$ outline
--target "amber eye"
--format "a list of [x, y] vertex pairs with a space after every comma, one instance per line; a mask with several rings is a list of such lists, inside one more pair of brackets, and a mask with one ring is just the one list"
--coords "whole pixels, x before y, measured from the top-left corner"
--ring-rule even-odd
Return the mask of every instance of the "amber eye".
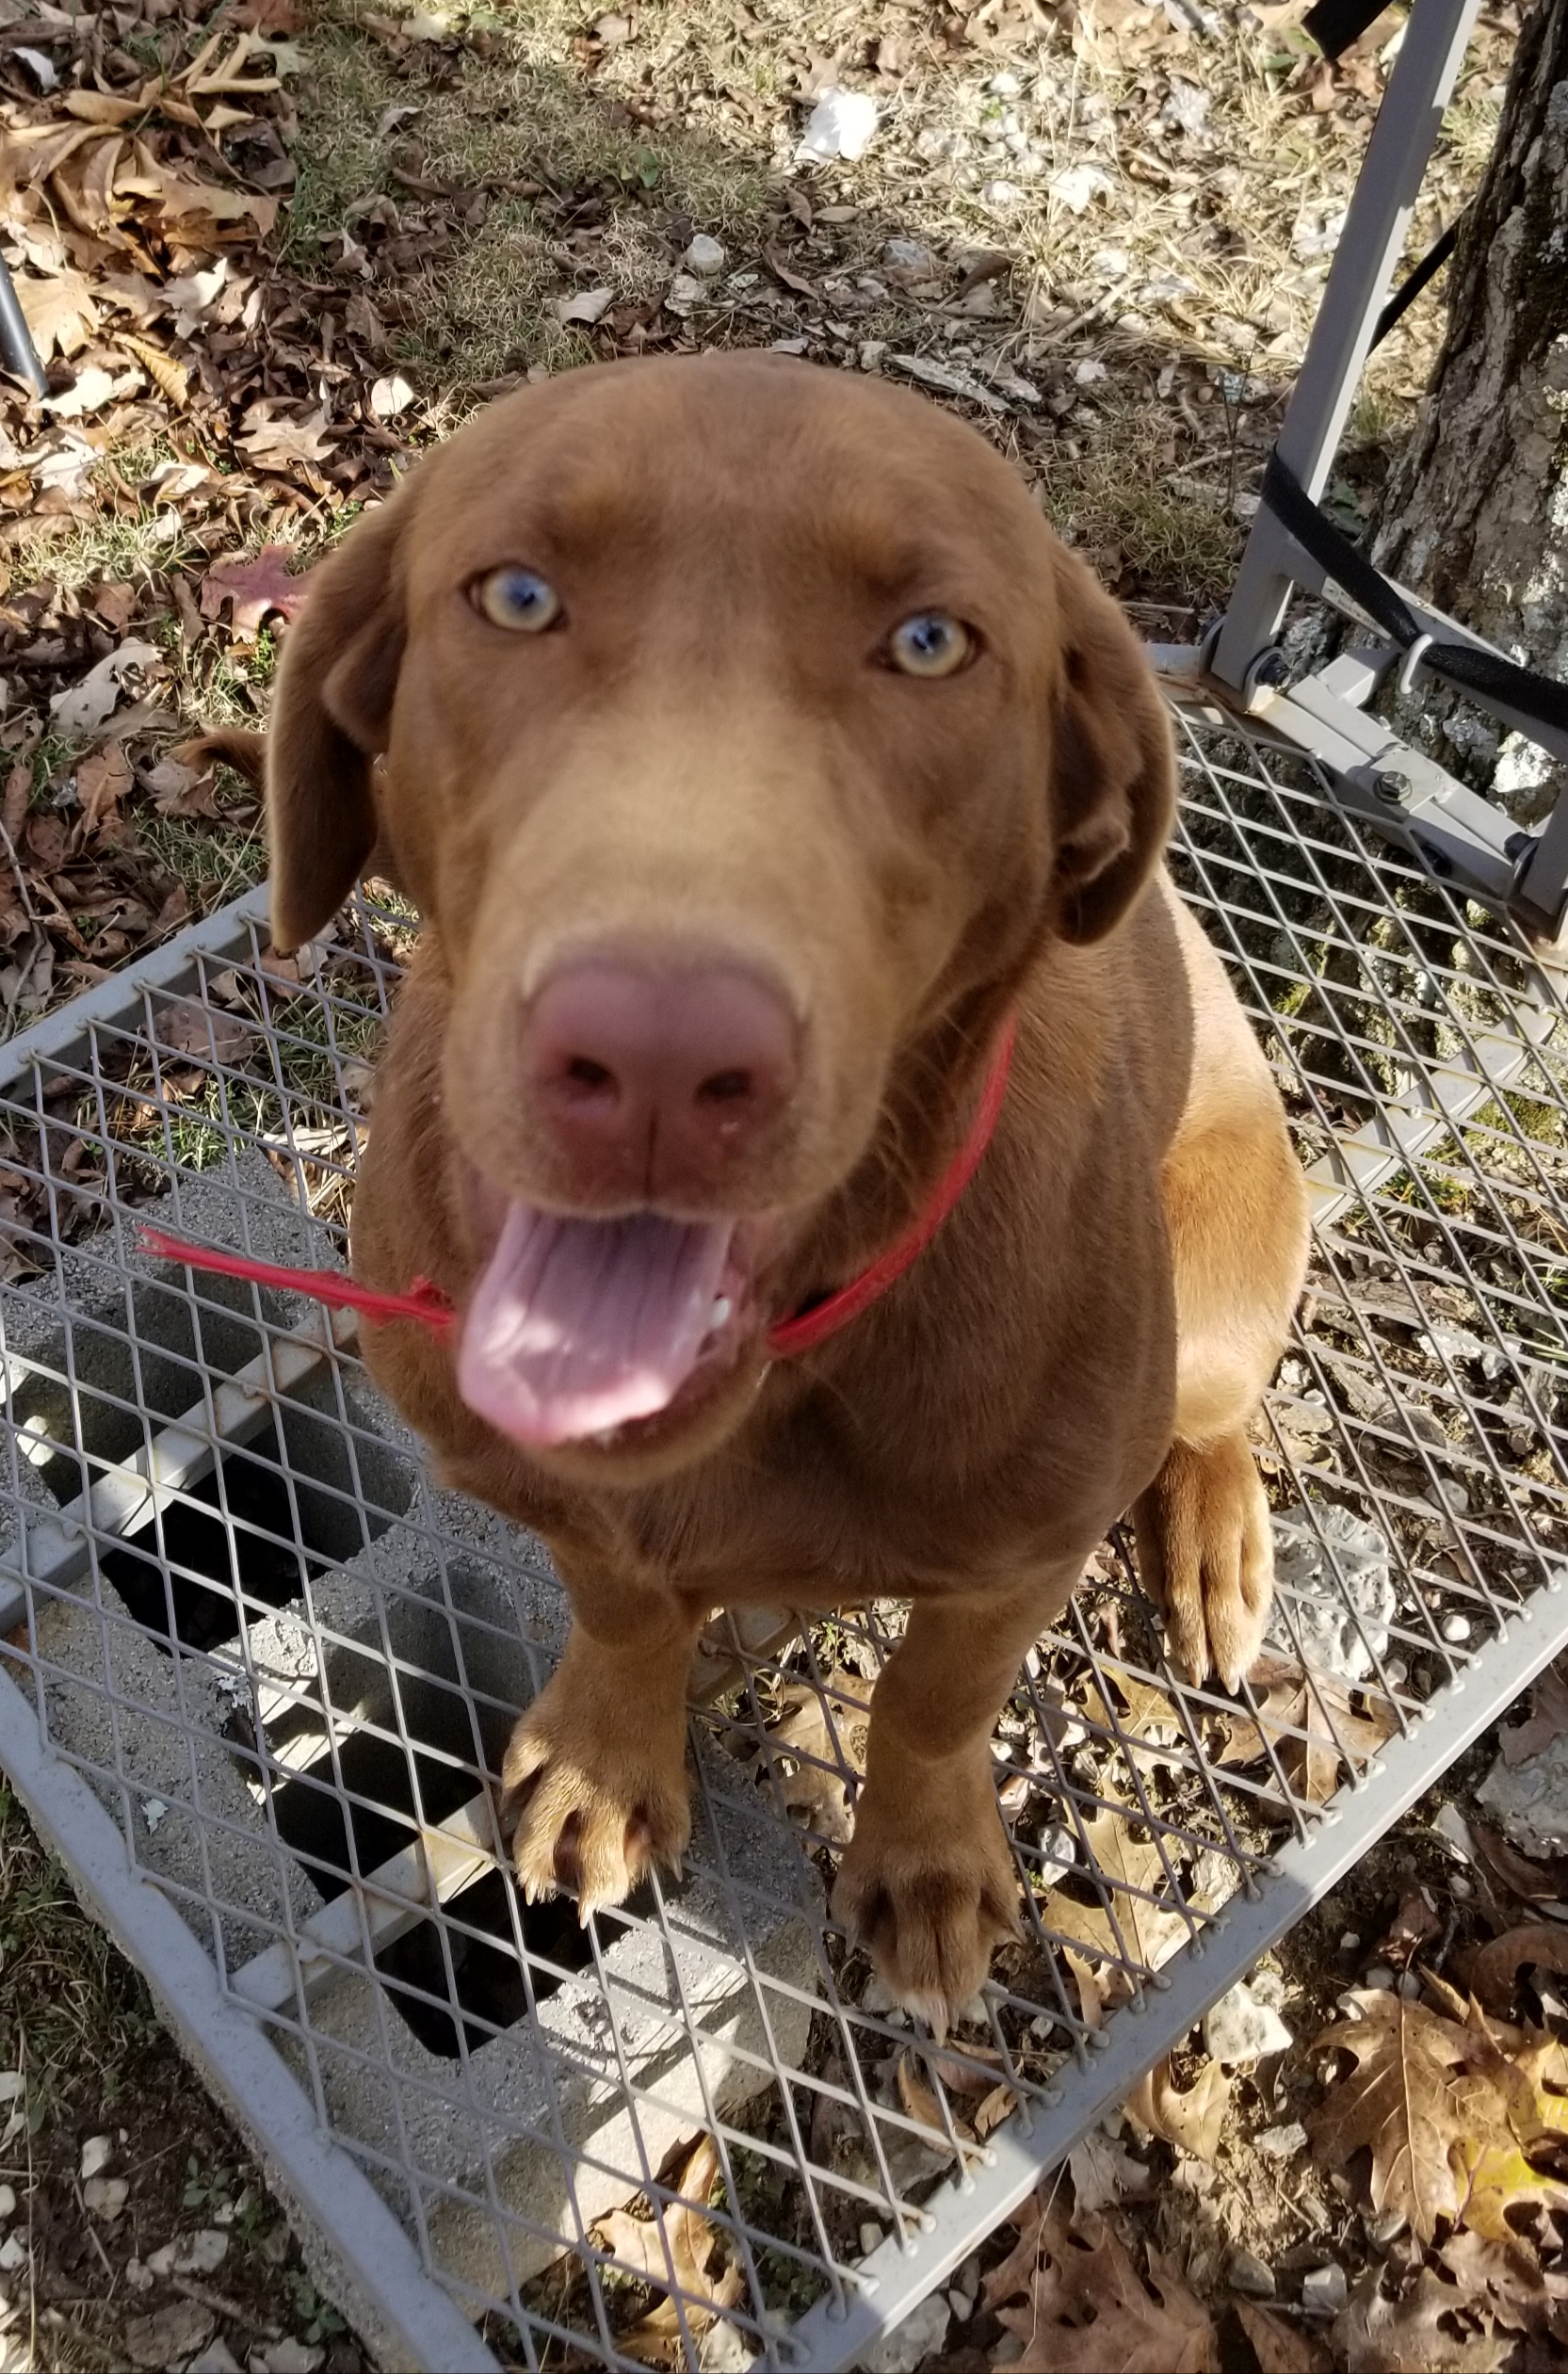
[[974, 651], [974, 638], [969, 629], [949, 615], [935, 611], [914, 614], [895, 629], [887, 648], [892, 665], [903, 673], [925, 678], [938, 678], [950, 675], [965, 664]]
[[553, 588], [536, 573], [522, 566], [509, 565], [493, 571], [475, 582], [469, 592], [476, 607], [494, 625], [511, 632], [539, 633], [551, 625], [561, 615], [561, 602]]

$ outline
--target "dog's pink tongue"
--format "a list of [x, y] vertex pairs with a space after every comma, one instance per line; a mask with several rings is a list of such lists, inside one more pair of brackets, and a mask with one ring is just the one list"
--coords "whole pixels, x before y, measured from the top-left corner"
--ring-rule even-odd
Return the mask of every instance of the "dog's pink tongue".
[[606, 1222], [562, 1218], [513, 1202], [491, 1260], [477, 1283], [463, 1328], [458, 1365], [459, 1390], [466, 1403], [501, 1430], [524, 1444], [554, 1445], [590, 1436], [665, 1409], [692, 1369], [707, 1332], [733, 1234], [733, 1222], [688, 1224], [648, 1214]]

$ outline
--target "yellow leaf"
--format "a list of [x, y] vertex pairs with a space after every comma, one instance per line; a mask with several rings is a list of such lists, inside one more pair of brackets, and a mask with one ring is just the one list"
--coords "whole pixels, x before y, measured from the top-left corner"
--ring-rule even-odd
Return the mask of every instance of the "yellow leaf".
[[1482, 2141], [1468, 2137], [1451, 2146], [1452, 2161], [1461, 2185], [1456, 2221], [1488, 2238], [1505, 2244], [1518, 2239], [1505, 2214], [1511, 2207], [1533, 2206], [1551, 2210], [1568, 2206], [1568, 2185], [1534, 2168], [1518, 2144], [1511, 2140]]
[[1094, 1974], [1107, 2002], [1126, 2001], [1134, 1994], [1140, 1974], [1152, 1974], [1188, 1941], [1197, 1924], [1170, 1902], [1171, 1881], [1159, 1850], [1152, 1842], [1136, 1840], [1127, 1820], [1108, 1808], [1085, 1830], [1092, 1866], [1111, 1889], [1111, 1905], [1084, 1906], [1056, 1891], [1049, 1899], [1050, 1931], [1102, 1965]]
[[116, 334], [116, 343], [126, 349], [144, 364], [154, 382], [171, 404], [181, 408], [185, 404], [188, 381], [188, 371], [146, 340], [122, 331]]

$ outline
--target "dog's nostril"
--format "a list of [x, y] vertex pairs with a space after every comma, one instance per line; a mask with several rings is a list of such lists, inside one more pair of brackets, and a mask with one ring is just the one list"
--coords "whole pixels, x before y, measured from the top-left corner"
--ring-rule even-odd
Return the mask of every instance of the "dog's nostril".
[[607, 1067], [585, 1057], [578, 1057], [572, 1059], [566, 1067], [564, 1076], [575, 1086], [589, 1090], [601, 1091], [615, 1087], [615, 1075]]
[[697, 1092], [699, 1101], [714, 1103], [730, 1103], [744, 1100], [752, 1093], [753, 1082], [751, 1073], [742, 1069], [733, 1069], [713, 1074], [700, 1083]]

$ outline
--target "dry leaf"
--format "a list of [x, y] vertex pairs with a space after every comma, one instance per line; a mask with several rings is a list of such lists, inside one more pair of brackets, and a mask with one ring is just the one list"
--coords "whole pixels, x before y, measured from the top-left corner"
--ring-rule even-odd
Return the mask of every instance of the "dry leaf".
[[68, 269], [43, 280], [25, 273], [16, 278], [16, 291], [38, 353], [46, 363], [56, 352], [67, 359], [79, 350], [97, 331], [100, 319], [86, 277], [78, 271]]
[[1169, 1895], [1170, 1882], [1159, 1850], [1152, 1842], [1136, 1840], [1125, 1818], [1107, 1808], [1085, 1830], [1091, 1862], [1111, 1889], [1115, 1925], [1104, 1905], [1083, 1906], [1056, 1889], [1049, 1903], [1049, 1927], [1054, 1934], [1073, 1942], [1081, 1956], [1086, 1948], [1100, 1965], [1093, 1974], [1106, 2001], [1114, 2003], [1131, 1998], [1135, 1983], [1123, 1964], [1129, 1961], [1146, 1973], [1156, 1971], [1190, 1937], [1190, 1924], [1185, 1913], [1151, 1899]]
[[186, 403], [189, 376], [185, 366], [177, 363], [150, 342], [121, 331], [117, 335], [117, 342], [144, 364], [161, 393], [175, 408], [182, 408]]
[[295, 463], [315, 463], [331, 457], [335, 450], [331, 438], [325, 434], [327, 416], [321, 409], [303, 421], [257, 419], [255, 406], [245, 416], [249, 425], [236, 440], [258, 468], [285, 472]]
[[1516, 2345], [1512, 2334], [1478, 2335], [1463, 2332], [1454, 2319], [1464, 2300], [1430, 2266], [1423, 2266], [1411, 2290], [1397, 2302], [1382, 2295], [1376, 2272], [1359, 2282], [1349, 2304], [1334, 2321], [1332, 2339], [1348, 2374], [1499, 2374]]
[[1499, 1743], [1504, 1763], [1512, 1767], [1552, 1747], [1568, 1730], [1568, 1684], [1554, 1667], [1546, 1667], [1533, 1684], [1530, 1717], [1522, 1723], [1501, 1731]]
[[834, 1668], [825, 1678], [822, 1695], [811, 1684], [791, 1684], [784, 1691], [780, 1718], [768, 1730], [768, 1747], [775, 1759], [782, 1750], [792, 1768], [778, 1775], [784, 1805], [807, 1815], [809, 1827], [833, 1844], [846, 1844], [852, 1833], [853, 1818], [844, 1775], [846, 1762], [856, 1776], [864, 1773], [865, 1739], [872, 1684]]
[[1154, 2183], [1154, 2172], [1131, 2154], [1125, 2145], [1106, 2136], [1102, 2128], [1095, 2127], [1069, 2156], [1068, 2164], [1077, 2210], [1081, 2213], [1110, 2206], [1123, 2199], [1146, 2198]]
[[[1043, 2217], [1037, 2205], [1019, 2247], [986, 2281], [985, 2303], [1024, 2343], [1023, 2353], [1011, 2362], [1018, 2374], [1219, 2374], [1217, 2332], [1205, 2308], [1170, 2264], [1151, 2246], [1145, 2281], [1110, 2225], [1097, 2212], [1078, 2212], [1070, 2222], [1059, 2202]], [[1019, 2290], [1028, 2293], [1026, 2305], [1005, 2304]]]
[[1411, 1891], [1401, 1899], [1394, 1919], [1375, 1948], [1375, 1959], [1403, 1967], [1407, 1965], [1422, 1946], [1442, 1934], [1443, 1925], [1418, 1889]]
[[1499, 2242], [1467, 2231], [1451, 2236], [1439, 2253], [1443, 2268], [1455, 2277], [1467, 2308], [1477, 2315], [1483, 2310], [1511, 2330], [1534, 2334], [1550, 2333], [1558, 2341], [1568, 2343], [1568, 2273], [1544, 2270], [1533, 2249], [1516, 2235]]
[[1148, 2073], [1123, 2107], [1150, 2133], [1211, 2164], [1216, 2157], [1234, 2083], [1217, 2060], [1207, 2059], [1192, 2086], [1182, 2091], [1174, 2082], [1168, 2055]]
[[1262, 1698], [1257, 1720], [1229, 1712], [1220, 1718], [1228, 1736], [1217, 1759], [1222, 1765], [1246, 1765], [1262, 1759], [1272, 1746], [1291, 1792], [1310, 1804], [1324, 1804], [1334, 1793], [1347, 1759], [1361, 1764], [1370, 1760], [1398, 1726], [1394, 1705], [1379, 1693], [1365, 1690], [1366, 1711], [1357, 1711], [1352, 1702], [1357, 1687], [1316, 1668], [1304, 1668], [1292, 1659], [1265, 1654], [1253, 1666], [1247, 1680]]
[[1486, 2008], [1504, 2015], [1511, 2007], [1518, 1969], [1527, 1962], [1560, 1975], [1568, 1973], [1568, 1929], [1557, 1924], [1532, 1924], [1513, 1928], [1477, 1951], [1470, 1967], [1469, 1982]]
[[77, 769], [76, 783], [80, 803], [83, 839], [91, 839], [107, 817], [116, 814], [120, 800], [132, 784], [131, 767], [122, 745], [113, 740], [98, 751], [84, 759]]
[[229, 1066], [239, 1066], [254, 1046], [253, 1033], [233, 1015], [189, 999], [174, 1000], [159, 1016], [157, 1036], [160, 1048], [168, 1052]]
[[291, 621], [306, 600], [310, 572], [296, 577], [287, 569], [292, 547], [267, 543], [252, 560], [219, 560], [202, 579], [199, 597], [202, 616], [209, 621], [218, 617], [225, 600], [232, 602], [232, 625], [236, 638], [254, 638], [268, 614], [276, 613]]
[[733, 2305], [741, 2296], [743, 2281], [739, 2269], [726, 2266], [715, 2278], [705, 2270], [719, 2238], [718, 2229], [689, 2203], [705, 2201], [719, 2173], [718, 2150], [710, 2138], [703, 2138], [682, 2168], [674, 2188], [687, 2198], [669, 2206], [658, 2221], [638, 2221], [622, 2210], [612, 2212], [596, 2230], [605, 2246], [650, 2285], [669, 2293], [672, 2281], [681, 2295], [679, 2305], [669, 2296], [616, 2341], [618, 2350], [643, 2363], [684, 2362], [685, 2334], [703, 2331], [717, 2310]]
[[1326, 2100], [1307, 2122], [1314, 2154], [1321, 2164], [1341, 2168], [1363, 2146], [1372, 2150], [1370, 2193], [1374, 2209], [1402, 2212], [1420, 2240], [1431, 2241], [1440, 2219], [1495, 2234], [1510, 2204], [1528, 2201], [1543, 2205], [1568, 2205], [1568, 2188], [1532, 2167], [1526, 2152], [1550, 2140], [1562, 2113], [1528, 2067], [1515, 2065], [1481, 2023], [1462, 2025], [1392, 1992], [1358, 1989], [1353, 1998], [1363, 2016], [1334, 2023], [1316, 2043], [1349, 2052], [1356, 2066], [1332, 2083]]
[[1237, 2313], [1258, 2361], [1261, 2374], [1334, 2374], [1334, 2361], [1330, 2352], [1310, 2330], [1289, 2324], [1260, 2304], [1238, 2300], [1235, 2304]]
[[787, 288], [798, 294], [820, 301], [819, 292], [814, 283], [786, 265], [774, 248], [765, 245], [763, 251], [765, 261], [777, 279]]
[[50, 708], [57, 731], [69, 738], [89, 735], [105, 722], [114, 712], [121, 694], [123, 676], [134, 669], [143, 669], [159, 657], [156, 646], [132, 638], [96, 663], [87, 675], [50, 699]]

